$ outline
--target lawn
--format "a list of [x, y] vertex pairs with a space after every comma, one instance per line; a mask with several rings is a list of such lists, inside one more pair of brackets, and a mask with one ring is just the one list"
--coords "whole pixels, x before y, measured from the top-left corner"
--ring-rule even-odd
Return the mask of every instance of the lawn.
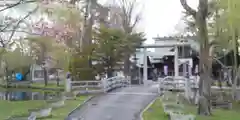
[[[213, 115], [208, 117], [196, 115], [196, 120], [240, 120], [240, 113], [239, 115], [240, 109], [240, 104], [235, 104], [233, 109], [231, 110], [227, 110], [219, 109], [213, 110]], [[160, 99], [157, 99], [153, 104], [148, 110], [144, 112], [143, 116], [144, 120], [168, 120], [168, 117], [164, 114], [163, 107], [162, 107]], [[184, 112], [188, 113], [195, 114], [197, 113], [196, 109], [197, 110], [196, 106], [185, 105], [186, 111]]]
[[64, 120], [68, 114], [69, 113], [74, 109], [80, 104], [84, 102], [88, 97], [86, 96], [81, 96], [83, 97], [79, 97], [75, 100], [68, 100], [64, 103], [67, 104], [63, 107], [57, 109], [53, 109], [52, 113], [52, 117], [50, 118], [42, 119], [45, 120]]
[[[12, 85], [9, 85], [9, 88], [24, 88], [29, 89], [29, 86], [33, 88], [40, 89], [47, 89], [52, 90], [50, 89], [59, 90], [64, 90], [65, 87], [64, 84], [60, 84], [58, 87], [56, 83], [48, 83], [46, 87], [44, 83], [33, 83], [29, 84], [27, 83], [23, 84], [23, 83], [16, 84], [18, 83], [16, 83]], [[6, 87], [4, 85], [0, 83], [1, 86], [4, 87]]]
[[19, 115], [28, 114], [28, 109], [32, 109], [41, 107], [47, 104], [43, 101], [38, 100], [26, 101], [9, 101], [1, 100], [0, 103], [0, 119], [3, 120], [11, 116]]
[[152, 105], [149, 109], [144, 112], [143, 115], [144, 120], [168, 120], [168, 118], [166, 114], [164, 113], [162, 103], [161, 105], [160, 99], [157, 99]]
[[[47, 105], [45, 101], [36, 100], [26, 101], [6, 101], [2, 100], [1, 102], [0, 100], [0, 120], [3, 120], [9, 117], [10, 116], [19, 116], [28, 114], [28, 109], [31, 109], [40, 108]], [[78, 97], [74, 100], [69, 100], [65, 101], [65, 106], [61, 107], [62, 108], [53, 109], [52, 113], [52, 117], [51, 118], [41, 119], [44, 120], [63, 120], [68, 114], [70, 112], [74, 109], [85, 100], [89, 97], [87, 96], [80, 96], [82, 97]]]
[[31, 86], [32, 87], [46, 88], [55, 89], [64, 89], [64, 85], [60, 85], [58, 87], [56, 83], [48, 83], [48, 84], [46, 87], [44, 83], [32, 83]]

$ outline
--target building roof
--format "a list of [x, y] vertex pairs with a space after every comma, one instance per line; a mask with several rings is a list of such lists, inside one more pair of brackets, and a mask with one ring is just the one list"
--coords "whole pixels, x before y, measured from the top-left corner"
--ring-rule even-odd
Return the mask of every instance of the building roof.
[[[167, 52], [163, 52], [159, 53], [153, 52], [148, 51], [147, 54], [148, 57], [149, 55], [150, 62], [153, 63], [157, 63], [161, 62], [161, 59], [163, 56], [170, 55], [174, 55], [174, 52], [169, 51]], [[144, 56], [143, 52], [137, 52], [135, 53], [136, 55], [137, 60], [136, 61], [138, 65], [140, 65], [144, 63]], [[130, 61], [132, 61], [133, 63], [134, 59], [134, 57], [133, 55], [130, 59]], [[160, 59], [156, 59], [159, 58], [160, 58]]]
[[172, 40], [176, 41], [174, 40], [180, 40], [193, 39], [195, 40], [196, 38], [196, 36], [179, 36], [175, 37], [169, 36], [166, 36], [162, 37], [154, 37], [153, 39], [156, 41], [164, 41], [168, 40], [167, 41]]

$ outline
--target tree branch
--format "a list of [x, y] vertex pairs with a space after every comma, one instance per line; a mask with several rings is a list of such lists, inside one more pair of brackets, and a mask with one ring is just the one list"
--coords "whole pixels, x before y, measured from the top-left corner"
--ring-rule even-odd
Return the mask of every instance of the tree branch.
[[0, 28], [0, 32], [3, 32], [10, 26], [15, 22], [13, 21], [11, 22], [6, 25], [1, 29]]
[[181, 4], [186, 11], [188, 13], [194, 17], [196, 17], [196, 12], [197, 14], [196, 10], [195, 10], [188, 5], [186, 0], [180, 0]]
[[6, 7], [5, 7], [1, 9], [0, 8], [0, 12], [4, 11], [11, 8], [16, 7], [16, 6], [28, 3], [36, 2], [36, 0], [30, 0], [28, 1], [20, 0], [16, 3], [12, 4], [7, 4]]
[[15, 32], [24, 33], [30, 35], [34, 35], [38, 36], [39, 34], [39, 36], [43, 34], [38, 33], [34, 33], [26, 30], [18, 30], [14, 29], [16, 30], [12, 29], [8, 29], [4, 31], [1, 33], [8, 32], [13, 32], [17, 33]]
[[39, 6], [36, 7], [36, 8], [31, 11], [21, 19], [17, 22], [17, 23], [13, 28], [13, 30], [9, 38], [8, 37], [8, 41], [10, 41], [15, 33], [20, 24], [21, 23], [27, 18], [38, 10]]
[[5, 48], [5, 44], [3, 39], [0, 35], [0, 43], [2, 46], [1, 47]]
[[136, 9], [137, 5], [137, 4], [136, 0], [131, 1], [125, 0], [120, 0], [120, 5], [121, 11], [120, 15], [122, 19], [122, 26], [125, 32], [127, 33], [131, 33], [136, 26], [139, 22], [141, 18], [141, 14], [139, 13], [138, 12], [135, 16], [134, 10]]
[[140, 14], [139, 16], [138, 14], [133, 22], [132, 27], [131, 25], [131, 30], [135, 29], [134, 28], [137, 24], [137, 22], [138, 24], [141, 18]]

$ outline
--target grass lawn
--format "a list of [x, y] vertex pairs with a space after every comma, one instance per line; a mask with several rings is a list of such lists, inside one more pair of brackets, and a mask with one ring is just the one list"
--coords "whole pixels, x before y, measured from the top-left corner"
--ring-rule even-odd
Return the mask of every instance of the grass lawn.
[[[18, 83], [20, 84], [15, 83], [17, 84], [12, 85], [11, 84], [9, 88], [21, 88], [30, 89], [28, 87], [30, 84], [30, 87], [35, 87], [41, 89], [41, 88], [44, 89], [44, 88], [49, 89], [53, 89], [60, 90], [65, 88], [66, 87], [62, 84], [61, 83], [58, 87], [56, 83], [48, 83], [46, 87], [44, 83], [38, 83], [24, 84]], [[4, 85], [2, 84], [0, 83], [0, 85]], [[4, 87], [6, 86], [1, 86]]]
[[75, 100], [68, 100], [65, 102], [65, 106], [61, 107], [62, 108], [53, 109], [52, 113], [52, 117], [51, 118], [41, 119], [44, 120], [64, 120], [68, 114], [69, 113], [74, 109], [80, 104], [84, 102], [84, 100], [85, 100], [89, 97], [87, 96], [83, 96], [79, 97]]
[[56, 83], [48, 83], [48, 84], [46, 87], [44, 83], [33, 83], [32, 82], [31, 87], [39, 87], [44, 88], [57, 89], [64, 89], [64, 85], [60, 85], [58, 87]]
[[149, 109], [144, 112], [143, 115], [144, 120], [168, 120], [168, 118], [166, 114], [164, 113], [162, 103], [161, 105], [160, 99], [157, 99], [152, 105]]
[[37, 89], [23, 88], [4, 88], [0, 87], [0, 92], [18, 92], [16, 91], [23, 92], [37, 92], [43, 94], [46, 92], [49, 93], [53, 93], [60, 92], [60, 89], [59, 91], [47, 90]]
[[[45, 101], [41, 100], [22, 101], [7, 101], [3, 100], [1, 101], [0, 102], [0, 120], [3, 120], [9, 117], [10, 116], [16, 116], [24, 115], [28, 114], [28, 109], [31, 109], [40, 108], [47, 105]], [[89, 97], [87, 96], [80, 96], [82, 97], [77, 97], [76, 100], [69, 100], [65, 101], [65, 106], [61, 107], [62, 108], [53, 109], [52, 113], [52, 117], [50, 118], [46, 118], [41, 120], [63, 120], [68, 114], [70, 112], [74, 109], [85, 100]]]
[[28, 114], [28, 109], [32, 109], [41, 107], [45, 105], [46, 105], [44, 101], [39, 100], [25, 101], [9, 101], [1, 100], [0, 103], [0, 120], [3, 120], [9, 117], [9, 116], [18, 115]]
[[[240, 113], [239, 115], [240, 109], [240, 104], [235, 104], [233, 109], [232, 110], [228, 110], [218, 109], [212, 111], [213, 115], [208, 117], [206, 116], [201, 116], [197, 115], [196, 118], [196, 120], [240, 120]], [[167, 116], [164, 113], [163, 108], [159, 99], [157, 99], [151, 107], [145, 112], [144, 112], [143, 116], [144, 120], [168, 120]], [[185, 105], [186, 111], [184, 112], [188, 113], [195, 114], [197, 113], [197, 107], [195, 106]]]

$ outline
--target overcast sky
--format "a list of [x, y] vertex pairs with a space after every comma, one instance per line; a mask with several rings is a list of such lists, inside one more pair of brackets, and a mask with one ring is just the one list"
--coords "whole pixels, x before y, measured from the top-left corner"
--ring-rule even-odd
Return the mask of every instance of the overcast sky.
[[[173, 33], [175, 30], [177, 24], [178, 27], [181, 26], [179, 22], [181, 18], [183, 9], [180, 3], [180, 0], [138, 0], [144, 7], [144, 8], [142, 11], [142, 19], [141, 23], [139, 27], [139, 30], [144, 31], [146, 31], [145, 32], [147, 36], [147, 43], [151, 43], [155, 41], [152, 40], [152, 37], [156, 37], [157, 35], [162, 36], [166, 36]], [[188, 0], [189, 5], [193, 7], [194, 8], [196, 8], [198, 0]], [[112, 1], [110, 0], [99, 0], [103, 2], [108, 1]]]

